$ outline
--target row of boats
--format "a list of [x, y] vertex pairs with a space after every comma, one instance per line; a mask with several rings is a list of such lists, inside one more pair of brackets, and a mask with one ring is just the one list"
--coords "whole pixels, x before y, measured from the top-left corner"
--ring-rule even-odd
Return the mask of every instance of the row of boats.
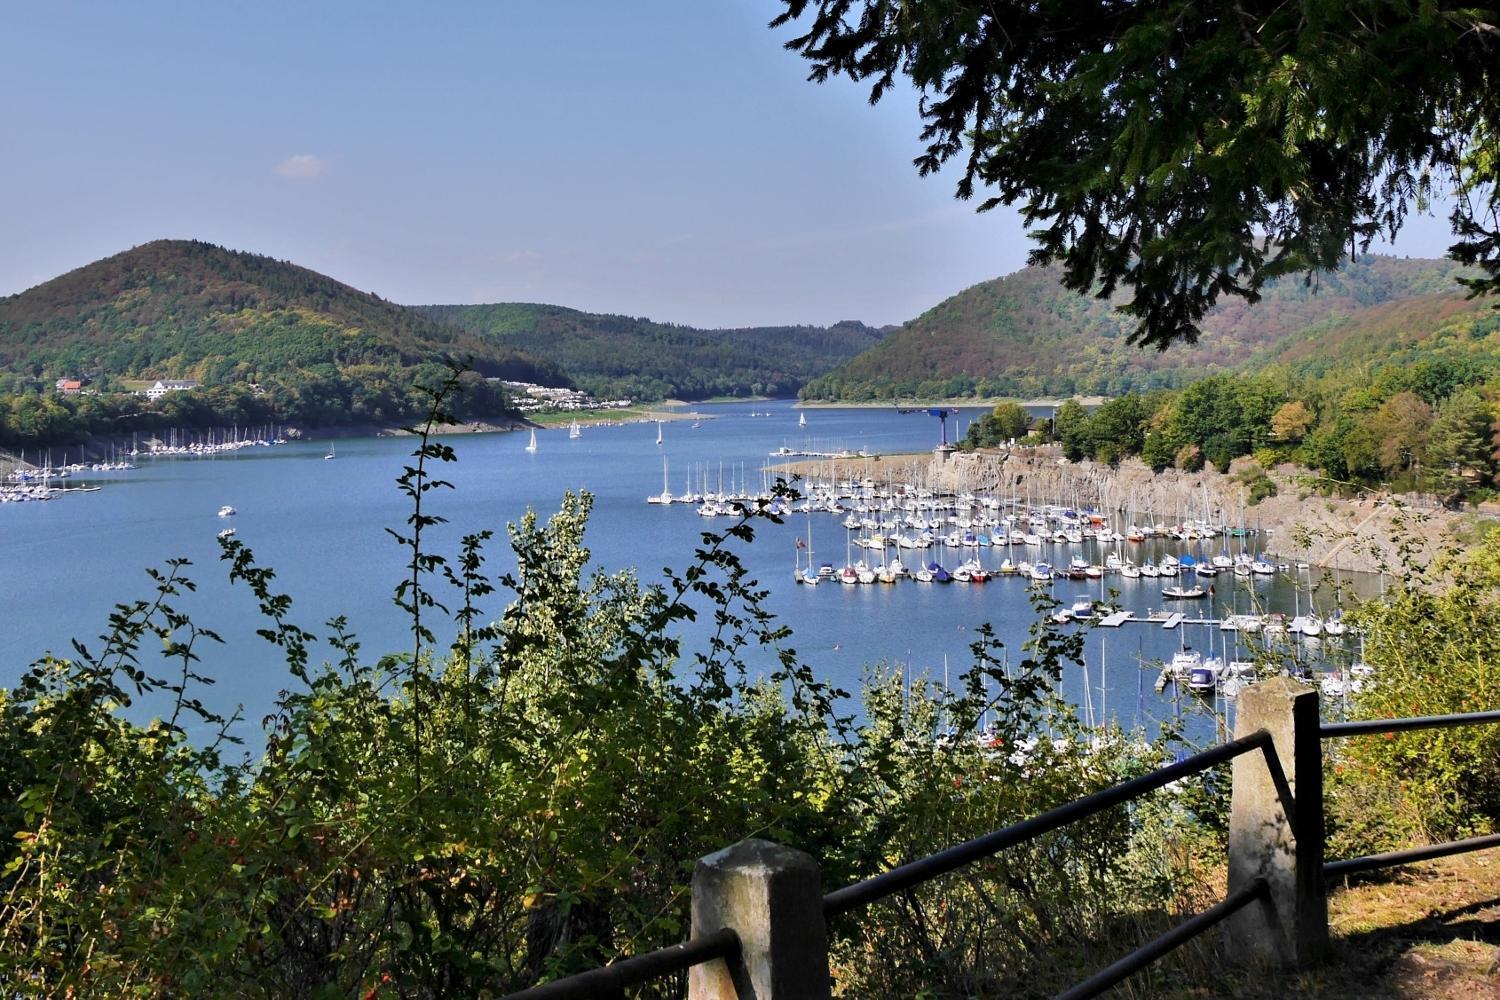
[[[1189, 575], [1209, 579], [1225, 571], [1241, 577], [1274, 575], [1279, 569], [1289, 569], [1289, 566], [1274, 564], [1261, 557], [1221, 555], [1200, 563], [1189, 555], [1166, 555], [1160, 561], [1148, 560], [1140, 565], [1111, 553], [1102, 564], [1092, 563], [1080, 556], [1071, 558], [1066, 567], [1045, 561], [1014, 561], [1006, 556], [996, 569], [986, 568], [976, 556], [965, 559], [951, 572], [941, 562], [922, 560], [910, 571], [898, 554], [875, 567], [862, 560], [851, 561], [837, 570], [829, 561], [814, 567], [810, 552], [801, 538], [797, 541], [797, 557], [793, 572], [798, 583], [813, 584], [834, 578], [844, 584], [894, 583], [909, 578], [922, 582], [983, 583], [994, 577], [1018, 577], [1041, 583], [1057, 579], [1099, 579], [1117, 573], [1124, 580], [1186, 578]], [[1161, 592], [1166, 599], [1190, 600], [1209, 596], [1210, 588], [1202, 585], [1167, 586]], [[800, 553], [809, 551], [807, 564], [804, 569]]]
[[[1232, 699], [1258, 679], [1260, 671], [1255, 661], [1235, 659], [1231, 660], [1214, 654], [1206, 655], [1186, 645], [1165, 663], [1156, 683], [1158, 693], [1170, 684], [1200, 695], [1215, 693]], [[1346, 699], [1359, 693], [1373, 681], [1374, 669], [1360, 660], [1341, 670], [1327, 672], [1316, 678], [1324, 697]]]
[[96, 492], [101, 488], [97, 486], [54, 486], [47, 483], [24, 483], [15, 485], [7, 484], [0, 484], [0, 503], [15, 503], [31, 501], [43, 501], [53, 499], [65, 493]]

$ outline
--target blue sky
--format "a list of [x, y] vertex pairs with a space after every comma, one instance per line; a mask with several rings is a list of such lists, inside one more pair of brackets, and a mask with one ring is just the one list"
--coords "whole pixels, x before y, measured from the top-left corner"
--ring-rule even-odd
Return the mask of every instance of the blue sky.
[[[766, 23], [780, 8], [769, 0], [672, 0], [451, 3], [87, 3], [21, 0], [8, 5], [0, 46], [6, 156], [0, 156], [0, 294], [15, 292], [89, 261], [159, 237], [196, 238], [294, 261], [401, 303], [538, 301], [706, 326], [907, 320], [960, 289], [1021, 267], [1028, 245], [1013, 212], [978, 214], [952, 197], [954, 175], [919, 178], [910, 162], [919, 150], [914, 95], [898, 92], [871, 109], [862, 87], [842, 81], [816, 86]], [[1438, 256], [1448, 242], [1444, 225], [1420, 219], [1396, 250]]]

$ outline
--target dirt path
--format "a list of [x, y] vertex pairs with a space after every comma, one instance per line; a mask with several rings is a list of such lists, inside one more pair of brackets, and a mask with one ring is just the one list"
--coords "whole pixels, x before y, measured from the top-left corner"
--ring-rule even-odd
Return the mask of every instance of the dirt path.
[[1409, 866], [1374, 880], [1366, 878], [1333, 889], [1328, 900], [1333, 953], [1325, 966], [1296, 976], [1245, 979], [1223, 984], [1224, 988], [1181, 995], [1269, 1000], [1287, 997], [1323, 997], [1332, 1000], [1429, 1000], [1500, 1000], [1500, 851], [1492, 850]]

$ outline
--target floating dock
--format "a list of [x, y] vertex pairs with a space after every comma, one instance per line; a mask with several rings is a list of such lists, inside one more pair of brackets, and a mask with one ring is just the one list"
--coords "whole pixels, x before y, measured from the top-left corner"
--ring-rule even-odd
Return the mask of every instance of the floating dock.
[[1118, 628], [1126, 624], [1138, 624], [1159, 625], [1162, 629], [1173, 630], [1183, 625], [1220, 626], [1221, 619], [1203, 618], [1189, 618], [1183, 613], [1173, 613], [1165, 617], [1139, 617], [1128, 611], [1116, 611], [1098, 620], [1096, 624], [1101, 627]]

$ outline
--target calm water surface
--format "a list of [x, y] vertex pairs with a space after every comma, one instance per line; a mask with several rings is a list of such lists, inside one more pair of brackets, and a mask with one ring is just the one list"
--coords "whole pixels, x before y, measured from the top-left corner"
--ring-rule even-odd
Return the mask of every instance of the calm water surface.
[[[410, 438], [339, 440], [336, 461], [324, 461], [327, 441], [249, 450], [227, 458], [143, 460], [137, 470], [89, 478], [105, 486], [101, 492], [0, 507], [0, 686], [12, 685], [28, 663], [49, 650], [66, 655], [71, 637], [95, 645], [114, 603], [151, 594], [143, 568], [184, 556], [200, 589], [179, 602], [199, 624], [220, 632], [227, 645], [203, 648], [203, 671], [218, 681], [205, 700], [220, 709], [246, 706], [240, 735], [257, 744], [259, 723], [288, 679], [283, 662], [252, 630], [262, 624], [244, 587], [230, 587], [214, 535], [227, 524], [277, 576], [275, 586], [295, 597], [292, 620], [317, 632], [332, 615], [346, 615], [368, 656], [409, 648], [410, 640], [390, 595], [402, 572], [403, 554], [383, 529], [401, 526], [409, 507], [392, 484], [415, 445]], [[488, 565], [496, 573], [512, 567], [503, 527], [530, 509], [549, 515], [567, 490], [589, 490], [596, 499], [586, 541], [599, 567], [636, 570], [645, 581], [657, 580], [663, 566], [686, 567], [702, 531], [729, 520], [707, 521], [686, 505], [648, 506], [643, 499], [661, 491], [664, 455], [673, 492], [706, 475], [711, 486], [762, 482], [759, 470], [777, 447], [864, 450], [875, 454], [926, 449], [936, 443], [938, 425], [931, 417], [882, 409], [813, 409], [799, 429], [799, 411], [785, 401], [700, 406], [712, 419], [666, 423], [659, 447], [656, 424], [587, 427], [571, 441], [565, 428], [538, 432], [538, 452], [528, 455], [524, 433], [452, 437], [461, 461], [442, 470], [458, 489], [434, 494], [433, 510], [450, 520], [438, 544], [486, 527], [496, 531]], [[762, 525], [745, 562], [771, 591], [769, 606], [794, 630], [793, 647], [823, 678], [856, 691], [864, 665], [886, 660], [941, 678], [945, 659], [954, 674], [969, 662], [975, 626], [989, 621], [1017, 658], [1033, 615], [1021, 583], [997, 579], [985, 585], [799, 586], [791, 580], [795, 538], [808, 530], [804, 515], [781, 526]], [[1096, 712], [1150, 728], [1191, 702], [1155, 694], [1149, 661], [1170, 656], [1183, 642], [1204, 650], [1233, 635], [1201, 626], [1168, 632], [1152, 625], [1093, 630], [1088, 643], [1089, 700]], [[1273, 609], [1305, 608], [1308, 582], [1260, 578], [1253, 589]], [[818, 560], [844, 563], [845, 531], [827, 515], [811, 525]], [[1122, 606], [1140, 612], [1161, 605], [1159, 580], [1116, 581]], [[1250, 610], [1248, 588], [1217, 577], [1217, 610]], [[1101, 584], [1060, 581], [1055, 592], [1066, 604]], [[1081, 705], [1085, 701], [1084, 671], [1071, 667], [1064, 691]], [[986, 565], [999, 565], [1003, 549], [983, 549]], [[1333, 606], [1332, 588], [1317, 593], [1320, 610]], [[232, 519], [215, 516], [224, 503], [239, 509]], [[1207, 614], [1207, 602], [1191, 602], [1190, 613]], [[1369, 589], [1371, 582], [1345, 580], [1342, 586]], [[983, 410], [961, 412], [960, 426]], [[1200, 719], [1189, 727], [1212, 732]]]

